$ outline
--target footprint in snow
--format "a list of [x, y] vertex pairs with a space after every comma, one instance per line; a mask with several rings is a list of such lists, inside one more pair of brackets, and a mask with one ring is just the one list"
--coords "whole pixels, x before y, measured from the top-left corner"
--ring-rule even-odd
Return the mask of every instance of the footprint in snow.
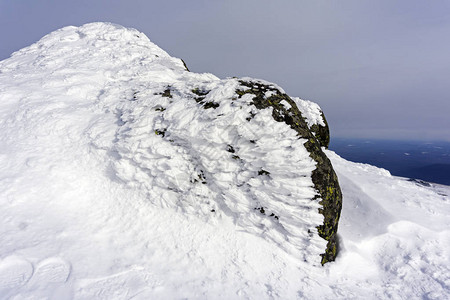
[[0, 262], [0, 290], [11, 289], [20, 287], [26, 284], [29, 280], [33, 273], [33, 267], [31, 263], [17, 256], [8, 256]]
[[80, 282], [80, 286], [76, 292], [76, 299], [129, 299], [137, 295], [142, 296], [146, 294], [151, 295], [159, 289], [163, 283], [155, 278], [153, 274], [140, 268], [137, 268], [129, 270], [110, 276], [93, 279], [85, 279]]
[[65, 283], [67, 280], [71, 272], [71, 267], [69, 263], [58, 257], [52, 257], [46, 259], [42, 261], [37, 264], [36, 269], [31, 281], [36, 284], [51, 283]]

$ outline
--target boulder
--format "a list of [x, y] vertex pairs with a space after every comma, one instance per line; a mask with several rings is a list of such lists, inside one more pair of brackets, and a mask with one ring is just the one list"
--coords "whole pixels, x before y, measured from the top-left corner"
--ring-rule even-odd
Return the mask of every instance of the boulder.
[[[268, 85], [257, 81], [245, 80], [239, 80], [242, 88], [235, 92], [241, 97], [245, 94], [253, 94], [253, 103], [258, 109], [273, 108], [272, 116], [276, 121], [285, 123], [297, 132], [299, 138], [303, 138], [307, 140], [304, 145], [310, 154], [310, 157], [316, 161], [316, 168], [312, 173], [312, 178], [317, 194], [313, 200], [320, 199], [319, 202], [322, 206], [318, 212], [324, 216], [324, 224], [317, 227], [319, 236], [327, 241], [327, 246], [322, 256], [322, 265], [330, 261], [334, 261], [338, 252], [338, 238], [337, 236], [338, 224], [342, 207], [342, 195], [337, 176], [330, 161], [321, 149], [321, 145], [327, 149], [329, 141], [329, 129], [323, 113], [319, 108], [319, 115], [322, 121], [316, 121], [317, 117], [313, 116], [314, 111], [305, 109], [318, 104], [296, 98], [293, 99], [273, 86]], [[299, 102], [303, 110], [310, 119], [305, 119], [297, 106]]]

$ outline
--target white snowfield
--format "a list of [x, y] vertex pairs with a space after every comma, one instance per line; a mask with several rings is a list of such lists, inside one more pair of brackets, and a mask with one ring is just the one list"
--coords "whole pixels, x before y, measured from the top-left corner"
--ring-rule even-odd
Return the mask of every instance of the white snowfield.
[[[294, 131], [288, 125], [273, 121], [270, 109], [258, 110], [250, 104], [251, 94], [232, 100], [240, 82], [233, 78], [221, 80], [213, 75], [187, 72], [181, 60], [171, 57], [138, 31], [104, 23], [93, 23], [78, 27], [67, 27], [47, 35], [38, 42], [17, 52], [0, 64], [0, 299], [445, 299], [450, 297], [450, 188], [445, 186], [426, 187], [391, 175], [382, 169], [346, 161], [330, 151], [326, 151], [338, 175], [345, 199], [340, 224], [340, 254], [335, 262], [319, 265], [326, 242], [318, 237], [316, 227], [324, 221], [317, 211], [320, 204], [309, 200], [316, 194], [310, 176], [315, 164]], [[309, 124], [321, 124], [320, 110], [316, 104], [294, 98]]]

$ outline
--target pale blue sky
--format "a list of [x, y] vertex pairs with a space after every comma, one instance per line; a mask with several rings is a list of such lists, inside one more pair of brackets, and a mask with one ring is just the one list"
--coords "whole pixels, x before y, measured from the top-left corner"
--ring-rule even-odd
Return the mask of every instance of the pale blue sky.
[[31, 0], [0, 0], [0, 59], [5, 59], [13, 52], [34, 42], [47, 33], [67, 25], [79, 25], [95, 21], [107, 21], [138, 29], [146, 34], [150, 39], [172, 55], [184, 59], [192, 71], [213, 73], [220, 77], [237, 76], [251, 76], [275, 82], [284, 88], [290, 95], [312, 100], [321, 105], [329, 121], [333, 136], [348, 137], [419, 139], [450, 139], [450, 1], [382, 0], [365, 1], [271, 0], [175, 0], [153, 1], [134, 0], [118, 1], [73, 0], [69, 1]]

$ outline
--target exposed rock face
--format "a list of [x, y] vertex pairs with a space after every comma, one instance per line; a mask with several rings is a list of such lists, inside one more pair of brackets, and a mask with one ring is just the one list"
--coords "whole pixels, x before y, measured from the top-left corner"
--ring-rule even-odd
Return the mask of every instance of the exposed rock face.
[[329, 143], [329, 129], [322, 110], [320, 112], [325, 125], [316, 123], [309, 127], [302, 115], [295, 102], [288, 95], [281, 92], [276, 88], [257, 82], [245, 80], [240, 80], [241, 86], [244, 88], [236, 91], [241, 96], [245, 94], [254, 94], [253, 103], [258, 109], [273, 108], [272, 117], [279, 122], [284, 122], [297, 131], [299, 137], [305, 138], [308, 140], [305, 144], [306, 149], [309, 151], [310, 155], [317, 163], [316, 169], [312, 173], [312, 178], [315, 187], [318, 192], [317, 198], [321, 198], [320, 204], [324, 207], [318, 210], [324, 217], [324, 223], [317, 228], [320, 236], [328, 241], [326, 250], [322, 255], [322, 264], [335, 260], [338, 249], [338, 242], [337, 237], [338, 223], [342, 206], [342, 195], [337, 177], [334, 171], [330, 161], [320, 148], [322, 146], [327, 148]]

